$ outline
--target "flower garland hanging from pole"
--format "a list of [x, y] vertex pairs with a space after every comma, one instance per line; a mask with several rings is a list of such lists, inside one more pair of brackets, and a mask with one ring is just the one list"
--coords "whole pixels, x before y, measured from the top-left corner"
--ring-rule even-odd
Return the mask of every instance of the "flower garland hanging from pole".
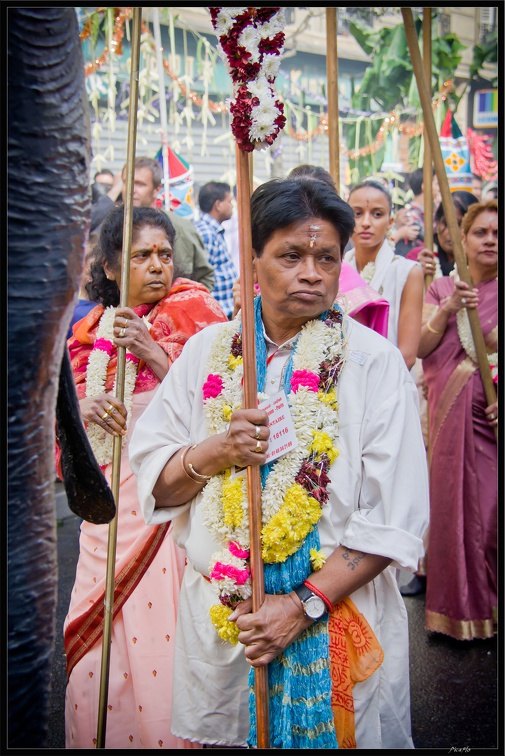
[[249, 152], [271, 145], [286, 122], [283, 112], [283, 104], [276, 97], [273, 85], [279, 70], [284, 41], [283, 24], [283, 13], [277, 8], [242, 8], [239, 15], [235, 15], [237, 8], [211, 8], [210, 12], [213, 26], [219, 38], [218, 51], [233, 82], [234, 97], [230, 104], [230, 111], [233, 117], [231, 129], [240, 149]]

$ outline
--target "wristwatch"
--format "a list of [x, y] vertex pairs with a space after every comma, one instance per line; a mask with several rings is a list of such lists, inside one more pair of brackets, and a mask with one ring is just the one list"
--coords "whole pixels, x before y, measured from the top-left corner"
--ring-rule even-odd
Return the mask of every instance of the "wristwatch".
[[306, 585], [302, 584], [293, 589], [300, 599], [302, 603], [305, 615], [313, 620], [319, 620], [327, 611], [324, 601], [319, 596], [313, 593]]

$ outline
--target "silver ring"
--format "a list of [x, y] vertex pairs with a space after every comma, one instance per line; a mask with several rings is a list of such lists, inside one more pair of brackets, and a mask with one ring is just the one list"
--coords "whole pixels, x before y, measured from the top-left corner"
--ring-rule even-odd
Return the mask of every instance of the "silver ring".
[[256, 425], [255, 428], [255, 439], [258, 440], [260, 439], [260, 434], [261, 430], [260, 426]]
[[122, 327], [119, 332], [119, 336], [120, 338], [124, 338], [126, 334], [126, 327]]
[[261, 441], [258, 440], [254, 451], [257, 453], [262, 453], [263, 450], [262, 449]]
[[494, 414], [490, 414], [489, 417], [490, 420], [495, 420], [495, 416]]
[[467, 303], [467, 302], [466, 298], [462, 298], [461, 301], [461, 302], [463, 305]]

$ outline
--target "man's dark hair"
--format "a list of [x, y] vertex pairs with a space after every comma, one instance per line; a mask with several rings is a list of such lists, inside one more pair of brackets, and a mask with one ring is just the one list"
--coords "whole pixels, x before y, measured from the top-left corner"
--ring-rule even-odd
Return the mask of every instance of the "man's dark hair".
[[419, 168], [409, 174], [408, 181], [409, 186], [413, 193], [415, 197], [421, 195], [424, 181], [424, 168]]
[[224, 199], [227, 193], [231, 193], [231, 188], [229, 184], [224, 182], [220, 182], [210, 181], [203, 185], [200, 189], [198, 197], [199, 208], [203, 211], [201, 212], [210, 213], [216, 201], [220, 201]]
[[354, 214], [350, 207], [328, 183], [309, 177], [299, 176], [295, 178], [273, 179], [259, 186], [254, 192], [251, 198], [252, 247], [259, 258], [265, 245], [276, 231], [293, 223], [307, 220], [311, 218], [320, 218], [331, 223], [339, 234], [342, 255], [355, 226]]
[[107, 174], [105, 175], [110, 175], [111, 179], [114, 179], [114, 175], [112, 171], [109, 169], [104, 169], [96, 172], [94, 177], [94, 181], [96, 181], [97, 177], [97, 176]]
[[[157, 160], [149, 157], [140, 156], [135, 158], [134, 163], [134, 169], [145, 168], [150, 169], [152, 177], [153, 187], [156, 188], [162, 184], [163, 174], [161, 165]], [[126, 163], [123, 169], [123, 173], [126, 169]]]
[[289, 178], [293, 178], [303, 176], [326, 182], [330, 186], [336, 191], [336, 184], [329, 172], [321, 166], [309, 164], [301, 164], [292, 169], [288, 175]]
[[352, 186], [349, 192], [348, 201], [350, 198], [352, 193], [360, 189], [367, 188], [371, 187], [383, 193], [387, 197], [389, 205], [390, 211], [392, 211], [393, 204], [391, 194], [385, 186], [379, 181], [371, 179], [366, 179], [361, 182]]
[[[98, 242], [95, 248], [94, 260], [90, 268], [90, 279], [85, 287], [87, 293], [91, 301], [99, 302], [106, 307], [119, 305], [120, 299], [120, 292], [116, 281], [108, 280], [104, 268], [104, 262], [112, 269], [120, 270], [123, 240], [124, 205], [119, 205], [109, 212], [101, 225]], [[136, 240], [138, 232], [145, 227], [160, 228], [166, 235], [173, 249], [175, 240], [175, 230], [167, 214], [160, 209], [144, 207], [132, 207], [132, 243]], [[176, 277], [174, 258], [174, 278]]]

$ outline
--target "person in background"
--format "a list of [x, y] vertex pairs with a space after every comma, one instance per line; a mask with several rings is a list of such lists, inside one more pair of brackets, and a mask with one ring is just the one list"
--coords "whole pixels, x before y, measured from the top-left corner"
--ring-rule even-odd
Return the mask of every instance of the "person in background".
[[224, 236], [236, 273], [239, 274], [240, 270], [240, 247], [239, 234], [238, 211], [236, 202], [237, 196], [237, 187], [235, 183], [233, 187], [233, 199], [232, 201], [233, 209], [231, 217], [222, 221], [222, 225], [224, 229]]
[[113, 184], [114, 178], [114, 173], [109, 169], [103, 169], [96, 172], [94, 178], [94, 183], [103, 183], [107, 188], [107, 190], [111, 188]]
[[[172, 681], [175, 630], [180, 584], [186, 556], [170, 537], [170, 523], [155, 529], [146, 526], [140, 511], [136, 483], [128, 461], [129, 443], [136, 421], [179, 356], [188, 337], [210, 324], [227, 321], [224, 315], [204, 285], [174, 275], [174, 229], [167, 215], [160, 210], [134, 206], [128, 306], [119, 308], [124, 207], [114, 208], [103, 222], [86, 289], [91, 300], [100, 302], [85, 318], [75, 324], [68, 346], [82, 417], [94, 453], [110, 485], [111, 481], [113, 436], [123, 438], [117, 508], [117, 539], [106, 736], [105, 748], [129, 749], [182, 748], [194, 746], [171, 735], [170, 701], [178, 683]], [[76, 577], [64, 626], [64, 639], [68, 679], [65, 708], [66, 748], [95, 749], [101, 665], [104, 601], [109, 525], [81, 523]], [[126, 347], [124, 402], [117, 400], [114, 389], [118, 346]]]
[[483, 185], [482, 192], [482, 201], [486, 202], [492, 199], [497, 199], [498, 194], [497, 183], [496, 181], [492, 181]]
[[[266, 465], [268, 450], [276, 451], [279, 425], [269, 426], [265, 409], [242, 409], [242, 343], [239, 320], [216, 326], [190, 340], [135, 429], [129, 451], [144, 516], [149, 524], [173, 521], [176, 541], [185, 544], [188, 557], [179, 605], [176, 663], [178, 694], [173, 700], [173, 733], [214, 747], [256, 745], [253, 668], [268, 665], [271, 748], [413, 748], [410, 723], [408, 617], [395, 578], [396, 566], [414, 569], [422, 549], [421, 538], [428, 512], [425, 454], [416, 407], [416, 389], [398, 350], [376, 332], [345, 316], [335, 303], [343, 251], [355, 223], [351, 209], [326, 182], [302, 176], [265, 182], [251, 196], [253, 269], [262, 294], [255, 299], [255, 351], [259, 393], [273, 398], [283, 388], [287, 397], [284, 412], [292, 415], [297, 445]], [[251, 611], [246, 477], [233, 474], [246, 465], [260, 467], [263, 513], [262, 547], [265, 566], [265, 601], [257, 612]]]
[[[425, 280], [450, 275], [454, 267], [454, 259], [452, 242], [446, 222], [442, 203], [440, 203], [435, 214], [434, 250], [427, 249], [422, 244], [410, 251], [407, 255], [407, 259], [416, 260], [421, 264]], [[414, 369], [416, 383], [419, 388], [420, 410], [424, 436], [427, 449], [429, 444], [427, 390], [423, 376], [422, 362], [418, 356]], [[424, 592], [426, 587], [426, 554], [420, 562], [419, 569], [409, 582], [400, 588], [402, 595], [417, 595]], [[462, 220], [469, 207], [477, 201], [476, 197], [468, 191], [461, 190], [452, 193], [451, 197], [455, 208], [458, 225], [461, 225]], [[429, 533], [425, 537], [425, 550], [427, 554]]]
[[233, 297], [232, 288], [238, 276], [234, 265], [224, 236], [225, 232], [221, 222], [231, 219], [233, 210], [231, 190], [228, 183], [211, 181], [206, 183], [200, 188], [198, 202], [201, 213], [199, 219], [195, 225], [200, 234], [207, 252], [208, 259], [214, 270], [215, 282], [213, 295], [229, 318], [233, 317]]
[[423, 293], [423, 273], [420, 265], [401, 256], [395, 254], [387, 239], [387, 233], [393, 221], [391, 214], [392, 204], [390, 192], [380, 183], [369, 179], [351, 188], [348, 201], [354, 213], [356, 223], [352, 237], [354, 248], [346, 253], [344, 259], [382, 296], [388, 301], [390, 306], [387, 338], [401, 351], [408, 369], [411, 370], [415, 363], [420, 334]]
[[[212, 292], [214, 284], [214, 274], [212, 266], [208, 262], [203, 243], [192, 221], [169, 211], [168, 215], [176, 233], [175, 245], [180, 275], [203, 284]], [[136, 156], [134, 165], [133, 205], [139, 207], [148, 207], [157, 208], [156, 201], [162, 183], [162, 169], [158, 161], [152, 158], [141, 156]], [[92, 226], [98, 227], [106, 216], [115, 205], [110, 191], [106, 197], [101, 199], [99, 211], [94, 218], [92, 213]], [[122, 171], [117, 188], [119, 197], [126, 182], [126, 164]]]
[[89, 280], [90, 272], [90, 268], [95, 254], [95, 250], [98, 240], [98, 234], [92, 232], [89, 236], [85, 251], [78, 301], [75, 307], [67, 335], [67, 339], [72, 336], [73, 328], [74, 324], [83, 318], [89, 311], [95, 307], [98, 303], [94, 301], [90, 301], [85, 287]]
[[424, 239], [424, 229], [425, 225], [424, 210], [424, 168], [419, 168], [410, 174], [408, 180], [409, 187], [413, 194], [412, 200], [403, 208], [399, 210], [395, 218], [391, 239], [395, 245], [394, 249], [395, 253], [404, 256], [415, 246]]
[[[452, 241], [446, 221], [442, 202], [439, 203], [434, 216], [434, 250], [427, 249], [421, 244], [412, 249], [407, 255], [407, 259], [417, 261], [422, 265], [424, 274], [436, 277], [449, 275], [454, 267], [454, 255]], [[478, 201], [476, 196], [466, 190], [459, 190], [450, 194], [455, 208], [458, 226], [461, 226], [462, 220], [469, 207]]]
[[472, 172], [472, 193], [477, 199], [480, 203], [482, 196], [483, 181], [482, 177]]
[[430, 522], [427, 553], [425, 626], [428, 631], [446, 634], [459, 640], [491, 637], [496, 633], [497, 611], [497, 523], [498, 509], [497, 486], [497, 448], [498, 404], [487, 400], [480, 372], [467, 313], [477, 310], [484, 339], [491, 377], [498, 382], [498, 208], [496, 200], [485, 203], [474, 203], [468, 208], [461, 225], [463, 247], [467, 260], [472, 289], [455, 274], [434, 279], [426, 294], [418, 356], [422, 358], [424, 379], [428, 392], [431, 455], [430, 470]]

